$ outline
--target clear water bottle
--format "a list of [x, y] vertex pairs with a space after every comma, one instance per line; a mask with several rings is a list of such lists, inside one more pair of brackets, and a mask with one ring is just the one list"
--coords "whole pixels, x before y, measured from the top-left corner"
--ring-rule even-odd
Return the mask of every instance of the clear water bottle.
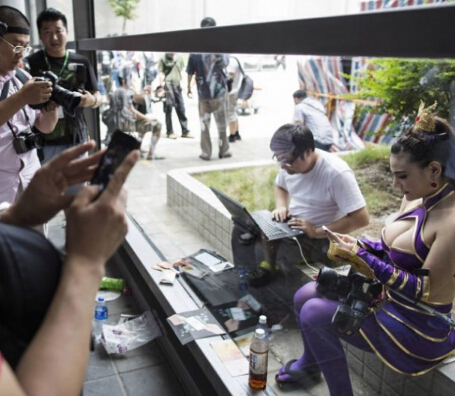
[[265, 337], [265, 333], [263, 329], [256, 329], [250, 346], [249, 363], [249, 374], [248, 383], [251, 388], [258, 390], [265, 389], [267, 381], [268, 361], [268, 352], [269, 346], [268, 341]]
[[246, 271], [244, 268], [240, 268], [238, 271], [239, 283], [239, 291], [243, 292], [247, 292], [249, 287], [248, 282], [248, 276]]
[[108, 316], [108, 309], [105, 303], [104, 297], [100, 296], [97, 300], [95, 309], [94, 318], [94, 330], [95, 342], [99, 343], [101, 341], [102, 329], [103, 324], [107, 322]]
[[269, 328], [267, 324], [267, 317], [264, 315], [260, 315], [259, 318], [258, 325], [257, 323], [256, 329], [263, 329], [265, 334], [265, 338], [268, 340], [270, 339]]

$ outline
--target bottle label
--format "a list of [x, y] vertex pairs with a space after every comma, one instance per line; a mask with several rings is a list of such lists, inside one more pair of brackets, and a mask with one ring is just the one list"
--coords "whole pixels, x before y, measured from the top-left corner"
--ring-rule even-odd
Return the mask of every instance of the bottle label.
[[250, 372], [257, 375], [267, 373], [268, 359], [268, 351], [260, 353], [250, 350], [250, 360], [249, 364]]
[[97, 306], [95, 310], [95, 319], [98, 320], [106, 320], [108, 317], [108, 312], [107, 307], [103, 306]]

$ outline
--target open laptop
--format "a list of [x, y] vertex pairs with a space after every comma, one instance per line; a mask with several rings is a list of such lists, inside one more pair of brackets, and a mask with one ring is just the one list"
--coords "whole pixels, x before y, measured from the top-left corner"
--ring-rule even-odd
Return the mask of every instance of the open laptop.
[[252, 212], [251, 213], [242, 205], [225, 194], [213, 187], [209, 187], [230, 213], [233, 221], [238, 223], [248, 229], [253, 230], [258, 227], [268, 240], [274, 240], [297, 236], [303, 234], [303, 231], [292, 229], [287, 223], [275, 221], [272, 218], [272, 213], [268, 210], [263, 210]]

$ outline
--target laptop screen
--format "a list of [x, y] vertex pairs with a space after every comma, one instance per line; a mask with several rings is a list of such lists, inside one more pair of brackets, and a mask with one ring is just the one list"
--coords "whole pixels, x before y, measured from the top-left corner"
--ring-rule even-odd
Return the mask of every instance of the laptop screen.
[[225, 194], [213, 187], [210, 188], [230, 213], [233, 221], [237, 222], [246, 227], [252, 230], [256, 229], [255, 223], [245, 207]]

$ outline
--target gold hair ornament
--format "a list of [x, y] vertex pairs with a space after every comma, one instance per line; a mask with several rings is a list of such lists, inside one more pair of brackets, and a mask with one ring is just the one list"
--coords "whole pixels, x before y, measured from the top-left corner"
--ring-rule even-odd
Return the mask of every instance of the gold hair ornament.
[[433, 132], [435, 129], [435, 121], [433, 112], [436, 108], [437, 105], [437, 101], [434, 102], [434, 104], [426, 108], [425, 109], [425, 104], [421, 99], [421, 102], [416, 120], [416, 124], [415, 125], [414, 130], [418, 129], [427, 132]]

